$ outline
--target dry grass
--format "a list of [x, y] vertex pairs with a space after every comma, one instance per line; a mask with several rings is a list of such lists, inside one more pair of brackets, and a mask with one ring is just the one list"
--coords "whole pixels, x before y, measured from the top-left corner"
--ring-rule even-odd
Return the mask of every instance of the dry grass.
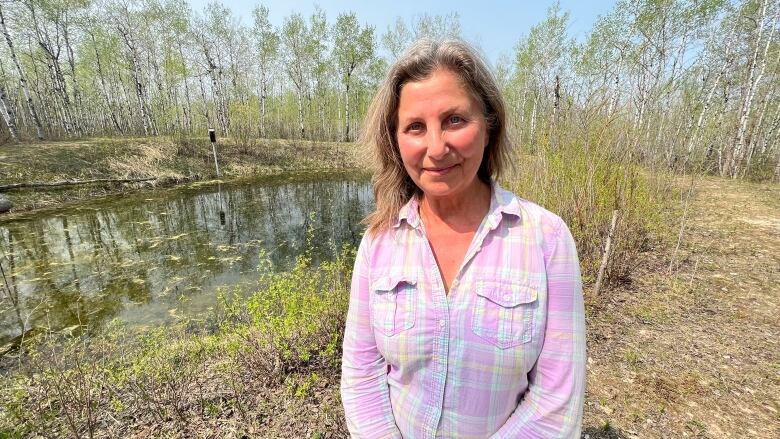
[[[111, 179], [135, 179], [154, 178], [153, 182], [137, 183], [105, 183], [61, 188], [14, 190], [6, 193], [15, 206], [10, 215], [34, 209], [60, 206], [67, 203], [151, 187], [216, 178], [210, 143], [204, 138], [170, 137], [161, 136], [153, 138], [94, 138], [75, 141], [59, 141], [0, 145], [0, 185], [24, 182], [50, 182], [66, 180]], [[291, 171], [361, 169], [355, 144], [347, 143], [284, 140], [278, 139], [246, 139], [241, 143], [231, 139], [219, 139], [218, 154], [222, 178], [232, 178], [276, 174]]]
[[679, 258], [681, 263], [672, 274], [667, 273], [669, 248], [659, 249], [646, 254], [641, 269], [632, 276], [633, 282], [605, 292], [599, 300], [590, 299], [588, 318], [589, 338], [588, 382], [585, 423], [591, 432], [598, 432], [603, 425], [610, 425], [613, 431], [627, 438], [669, 438], [692, 437], [711, 438], [780, 437], [780, 348], [777, 343], [780, 332], [780, 221], [780, 186], [739, 182], [707, 177], [697, 185]]

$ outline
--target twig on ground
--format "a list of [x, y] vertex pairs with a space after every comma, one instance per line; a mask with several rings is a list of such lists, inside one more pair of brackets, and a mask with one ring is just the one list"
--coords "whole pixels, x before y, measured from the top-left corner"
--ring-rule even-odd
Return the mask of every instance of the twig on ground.
[[696, 175], [692, 173], [691, 177], [691, 181], [685, 201], [684, 206], [683, 215], [681, 220], [680, 229], [678, 236], [677, 242], [669, 263], [668, 272], [671, 276], [674, 265], [684, 234], [689, 206], [695, 186], [695, 179]]

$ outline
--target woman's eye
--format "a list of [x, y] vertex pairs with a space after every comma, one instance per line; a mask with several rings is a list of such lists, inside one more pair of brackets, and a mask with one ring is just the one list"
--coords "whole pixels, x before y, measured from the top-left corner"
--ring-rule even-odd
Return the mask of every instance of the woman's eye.
[[463, 122], [463, 120], [460, 116], [454, 115], [453, 115], [449, 117], [448, 122], [451, 124], [458, 124], [462, 122]]
[[417, 122], [410, 124], [408, 128], [409, 131], [418, 131], [422, 130], [423, 127], [421, 123]]

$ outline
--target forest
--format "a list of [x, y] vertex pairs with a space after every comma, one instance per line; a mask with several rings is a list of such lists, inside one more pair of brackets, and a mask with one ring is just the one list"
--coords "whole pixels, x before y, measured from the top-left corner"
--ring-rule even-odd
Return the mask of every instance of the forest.
[[[0, 212], [0, 258], [0, 437], [347, 437], [339, 386], [342, 344], [356, 247], [373, 204], [369, 160], [359, 139], [369, 103], [392, 63], [417, 39], [465, 38], [458, 12], [432, 11], [379, 28], [349, 10], [334, 16], [316, 5], [311, 14], [292, 13], [276, 24], [274, 12], [260, 3], [245, 17], [216, 0], [199, 11], [184, 0], [0, 0]], [[776, 437], [780, 396], [777, 310], [780, 255], [780, 0], [618, 0], [583, 36], [573, 37], [574, 15], [553, 1], [544, 18], [521, 34], [510, 51], [489, 62], [507, 105], [511, 166], [500, 178], [502, 186], [562, 217], [575, 238], [582, 276], [587, 328], [587, 371], [583, 439]], [[207, 130], [216, 129], [218, 143], [209, 144]]]
[[[423, 37], [460, 37], [461, 29], [458, 14], [424, 15], [406, 21], [400, 18], [388, 29], [377, 29], [348, 11], [330, 22], [321, 8], [308, 17], [296, 13], [286, 17], [280, 27], [271, 25], [268, 8], [259, 4], [249, 17], [238, 17], [225, 5], [215, 2], [196, 12], [184, 1], [54, 1], [24, 0], [0, 3], [0, 21], [4, 42], [0, 48], [0, 107], [5, 141], [24, 139], [62, 139], [101, 136], [201, 135], [211, 126], [223, 136], [354, 141], [371, 95], [389, 65], [411, 41]], [[621, 148], [633, 152], [633, 160], [673, 169], [700, 170], [723, 176], [780, 179], [779, 115], [780, 48], [776, 36], [780, 8], [775, 0], [649, 0], [619, 2], [610, 13], [599, 18], [583, 42], [568, 37], [569, 14], [556, 5], [494, 67], [510, 106], [516, 142], [531, 151], [556, 125], [573, 124], [591, 133], [595, 126], [622, 133]]]

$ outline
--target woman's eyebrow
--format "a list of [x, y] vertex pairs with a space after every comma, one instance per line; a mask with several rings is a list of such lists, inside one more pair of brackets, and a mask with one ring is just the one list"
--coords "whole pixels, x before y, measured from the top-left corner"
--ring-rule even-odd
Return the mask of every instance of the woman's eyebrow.
[[442, 114], [449, 114], [462, 111], [460, 106], [459, 105], [455, 105], [450, 107], [439, 113]]
[[[411, 122], [424, 120], [424, 118], [418, 115], [408, 115], [402, 116], [399, 111], [398, 118], [399, 126]], [[448, 107], [443, 110], [439, 112], [439, 116], [445, 115], [449, 115], [453, 113], [464, 113], [465, 111], [461, 106], [456, 104]]]
[[[459, 105], [452, 105], [439, 112], [439, 115], [446, 115], [457, 112], [464, 112], [463, 108]], [[399, 120], [403, 121], [414, 120], [419, 120], [424, 118], [417, 115], [409, 115], [402, 117], [399, 112]]]

